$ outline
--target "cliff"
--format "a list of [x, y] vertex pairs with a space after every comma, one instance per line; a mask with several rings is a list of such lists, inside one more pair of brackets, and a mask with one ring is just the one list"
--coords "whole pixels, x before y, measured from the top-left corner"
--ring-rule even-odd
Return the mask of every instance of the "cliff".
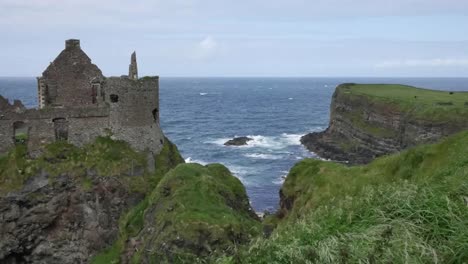
[[249, 203], [244, 187], [238, 179], [231, 175], [228, 169], [219, 164], [214, 164], [203, 166], [196, 164], [181, 164], [166, 174], [152, 192], [142, 202], [132, 209], [121, 219], [119, 237], [114, 244], [93, 258], [91, 264], [116, 263], [210, 263], [223, 254], [232, 254], [242, 245], [246, 244], [259, 232], [260, 224]]
[[115, 141], [102, 136], [93, 143], [80, 148], [61, 141], [48, 145], [41, 156], [33, 159], [28, 156], [24, 145], [19, 145], [5, 156], [0, 156], [0, 238], [0, 263], [89, 263], [92, 256], [113, 244], [119, 235], [119, 224], [124, 213], [138, 204], [152, 191], [165, 173], [183, 161], [176, 148], [169, 140], [165, 139], [163, 151], [155, 157], [155, 172], [150, 171], [147, 166], [147, 156], [133, 150], [127, 142]]
[[196, 164], [185, 164], [175, 145], [165, 138], [162, 151], [154, 157], [154, 167], [149, 169], [147, 155], [136, 151], [126, 142], [113, 140], [108, 137], [99, 137], [95, 142], [80, 148], [63, 141], [47, 145], [40, 157], [30, 158], [25, 145], [19, 145], [4, 156], [0, 156], [0, 245], [0, 263], [155, 263], [193, 263], [201, 259], [205, 262], [213, 261], [224, 254], [233, 254], [260, 233], [261, 226], [260, 221], [251, 207], [244, 187], [240, 181], [232, 175], [227, 168], [219, 164], [203, 166]]
[[443, 137], [468, 129], [468, 92], [457, 92], [435, 91], [400, 85], [378, 85], [342, 84], [336, 88], [332, 101], [329, 127], [324, 132], [311, 133], [302, 137], [301, 142], [311, 151], [315, 152], [321, 157], [328, 159], [356, 164], [368, 163], [376, 157], [396, 152], [415, 145], [427, 143], [433, 143]]
[[276, 216], [277, 228], [269, 238], [257, 240], [237, 258], [243, 263], [468, 263], [468, 209], [468, 132], [463, 132], [449, 137], [438, 144], [418, 146], [394, 155], [379, 158], [365, 166], [348, 166], [336, 163], [310, 159], [303, 160], [292, 168], [281, 190], [281, 207]]

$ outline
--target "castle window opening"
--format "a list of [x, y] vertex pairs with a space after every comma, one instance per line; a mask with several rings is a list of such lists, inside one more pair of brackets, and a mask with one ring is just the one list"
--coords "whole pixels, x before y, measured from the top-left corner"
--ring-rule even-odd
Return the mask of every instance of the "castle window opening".
[[96, 85], [92, 85], [92, 103], [95, 104], [97, 103], [97, 89]]
[[14, 140], [15, 144], [23, 144], [28, 140], [29, 136], [28, 131], [29, 133], [29, 130], [27, 126], [24, 122], [18, 121], [16, 123], [15, 121], [13, 125], [14, 131]]
[[119, 99], [118, 95], [114, 94], [111, 94], [110, 97], [110, 101], [113, 103], [115, 103], [119, 101]]
[[68, 139], [68, 129], [69, 125], [67, 120], [64, 118], [57, 118], [53, 119], [55, 134], [55, 139], [58, 140], [63, 140], [67, 141]]
[[158, 108], [155, 108], [152, 112], [152, 114], [155, 122], [156, 121], [158, 120], [159, 111]]

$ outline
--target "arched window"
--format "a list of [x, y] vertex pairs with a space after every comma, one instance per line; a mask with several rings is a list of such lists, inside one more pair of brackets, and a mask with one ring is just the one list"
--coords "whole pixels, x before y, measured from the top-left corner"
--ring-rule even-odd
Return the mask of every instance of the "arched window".
[[15, 144], [23, 144], [28, 140], [29, 136], [29, 129], [25, 123], [21, 121], [18, 121], [13, 123], [14, 135], [14, 140]]
[[68, 121], [64, 118], [57, 118], [53, 119], [55, 134], [55, 139], [58, 140], [68, 140], [68, 125], [69, 127]]

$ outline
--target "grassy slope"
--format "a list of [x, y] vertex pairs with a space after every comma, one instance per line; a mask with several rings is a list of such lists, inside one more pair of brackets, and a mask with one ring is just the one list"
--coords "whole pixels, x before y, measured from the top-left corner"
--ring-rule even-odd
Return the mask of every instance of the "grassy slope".
[[424, 119], [448, 122], [455, 121], [468, 121], [468, 92], [455, 92], [439, 91], [423, 89], [410, 86], [385, 84], [346, 84], [338, 87], [343, 93], [355, 96], [364, 96], [372, 100], [391, 103], [400, 107], [403, 111], [412, 113], [415, 117]]
[[181, 164], [166, 174], [151, 195], [149, 208], [146, 213], [147, 225], [153, 228], [153, 232], [143, 232], [139, 238], [143, 243], [141, 248], [133, 258], [133, 263], [140, 263], [141, 258], [149, 259], [155, 263], [194, 263], [200, 261], [205, 261], [213, 256], [228, 252], [234, 252], [239, 244], [243, 244], [259, 233], [260, 223], [253, 216], [246, 193], [245, 189], [241, 182], [231, 174], [227, 168], [219, 164], [212, 164], [205, 166], [197, 164]]
[[[300, 162], [291, 170], [282, 189], [286, 197], [295, 199], [294, 204], [270, 239], [259, 239], [239, 257], [245, 263], [422, 263], [464, 263], [468, 261], [468, 131], [451, 137], [438, 144], [417, 147], [396, 155], [381, 158], [366, 166], [348, 167], [333, 163], [309, 159]], [[227, 257], [226, 262], [234, 262]]]

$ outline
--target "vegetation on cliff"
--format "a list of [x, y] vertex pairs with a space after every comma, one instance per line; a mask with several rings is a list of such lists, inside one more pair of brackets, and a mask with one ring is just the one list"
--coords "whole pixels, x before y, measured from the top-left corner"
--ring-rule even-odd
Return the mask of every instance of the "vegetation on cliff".
[[155, 164], [155, 170], [147, 180], [142, 183], [147, 188], [144, 190], [150, 190], [146, 194], [145, 198], [137, 205], [129, 210], [121, 216], [119, 223], [119, 234], [118, 238], [111, 247], [105, 250], [99, 254], [93, 257], [92, 263], [100, 264], [101, 263], [120, 263], [121, 256], [125, 255], [127, 244], [130, 238], [135, 236], [142, 230], [144, 223], [144, 214], [149, 205], [149, 198], [151, 193], [166, 173], [177, 166], [179, 164], [184, 163], [184, 159], [181, 156], [175, 144], [172, 143], [169, 139], [165, 138], [163, 147], [160, 153], [154, 157]]
[[434, 145], [424, 145], [406, 151], [400, 154], [380, 158], [366, 166], [349, 167], [334, 163], [308, 159], [299, 162], [290, 172], [281, 190], [282, 200], [278, 227], [269, 239], [257, 239], [239, 258], [244, 263], [416, 263], [463, 263], [468, 261], [468, 147], [468, 132], [463, 132]]
[[383, 102], [398, 107], [401, 111], [409, 114], [416, 118], [420, 118], [427, 120], [443, 122], [468, 121], [468, 92], [446, 91], [440, 91], [424, 89], [404, 85], [386, 84], [345, 84], [340, 86], [336, 89], [340, 90], [349, 97], [359, 97], [363, 96], [375, 102]]
[[244, 187], [240, 181], [232, 175], [227, 168], [219, 164], [212, 164], [205, 166], [197, 164], [181, 164], [165, 175], [151, 195], [148, 208], [145, 213], [145, 226], [142, 232], [135, 238], [136, 249], [131, 259], [135, 263], [182, 263], [207, 262], [214, 257], [224, 254], [233, 254], [239, 246], [248, 242], [260, 231], [260, 222], [251, 208]]
[[43, 153], [37, 158], [33, 158], [29, 157], [25, 145], [18, 145], [5, 156], [0, 157], [0, 195], [5, 194], [11, 191], [19, 190], [28, 179], [42, 172], [48, 174], [52, 184], [54, 177], [66, 173], [82, 180], [85, 187], [89, 183], [89, 179], [85, 177], [90, 170], [101, 176], [132, 176], [135, 174], [145, 175], [142, 177], [128, 178], [130, 186], [143, 193], [149, 191], [143, 182], [149, 180], [153, 175], [146, 171], [146, 157], [141, 153], [134, 151], [126, 142], [113, 140], [108, 137], [98, 137], [94, 143], [86, 145], [82, 148], [77, 147], [64, 141], [58, 141], [46, 146]]
[[174, 145], [167, 144], [155, 159], [157, 176], [153, 178], [155, 184], [158, 178], [156, 186], [146, 198], [122, 217], [120, 221], [120, 236], [113, 246], [93, 258], [93, 263], [118, 263], [122, 262], [143, 263], [181, 263], [206, 262], [222, 254], [233, 254], [239, 246], [248, 242], [259, 233], [260, 223], [250, 206], [244, 187], [241, 182], [230, 173], [228, 169], [219, 164], [214, 164], [203, 166], [196, 164], [186, 164], [176, 165], [183, 162]]

